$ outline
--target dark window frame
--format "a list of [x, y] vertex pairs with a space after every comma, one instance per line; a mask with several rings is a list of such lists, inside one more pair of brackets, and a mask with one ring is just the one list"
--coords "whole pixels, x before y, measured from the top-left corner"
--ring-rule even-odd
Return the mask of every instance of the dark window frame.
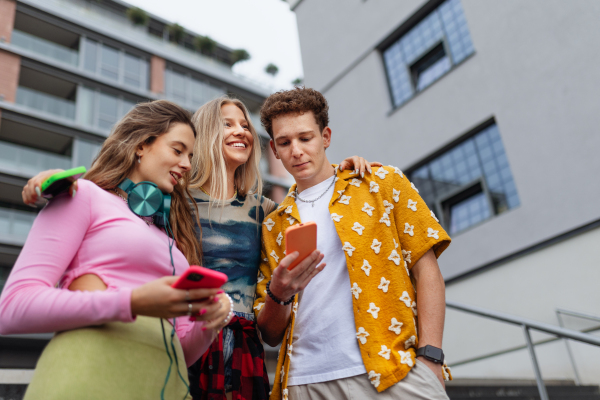
[[[387, 66], [385, 56], [385, 52], [393, 46], [399, 40], [408, 33], [432, 13], [437, 11], [440, 6], [448, 0], [431, 0], [424, 5], [406, 20], [392, 33], [378, 45], [376, 46], [384, 69], [390, 100], [392, 107], [388, 114], [392, 114], [430, 87], [436, 82], [449, 74], [476, 54], [474, 47], [471, 52], [459, 61], [456, 61], [448, 43], [448, 33], [444, 27], [442, 27], [444, 34], [440, 41], [430, 47], [414, 61], [407, 66], [413, 92], [411, 96], [397, 104], [394, 94], [394, 89], [392, 82], [391, 72]], [[426, 54], [441, 43], [444, 45], [444, 50], [451, 63], [450, 68], [443, 74], [438, 77], [422, 89], [418, 91], [411, 73], [411, 66], [423, 58]]]
[[[471, 225], [464, 229], [453, 234], [460, 234], [484, 223], [495, 217], [519, 207], [520, 203], [513, 207], [507, 206], [506, 210], [498, 211], [495, 202], [495, 193], [489, 188], [485, 173], [482, 169], [480, 176], [465, 183], [456, 188], [441, 195], [437, 195], [433, 203], [427, 202], [428, 206], [432, 209], [440, 221], [440, 223], [449, 233], [451, 228], [451, 210], [453, 206], [457, 204], [481, 193], [485, 195], [490, 213], [490, 217], [478, 223]], [[494, 117], [491, 117], [426, 157], [405, 170], [405, 174], [413, 182], [413, 174], [423, 167], [428, 166], [433, 162], [469, 140], [474, 139], [479, 134], [494, 126], [499, 127]], [[477, 148], [477, 158], [480, 166], [484, 165]], [[514, 185], [514, 177], [511, 170], [511, 178]]]

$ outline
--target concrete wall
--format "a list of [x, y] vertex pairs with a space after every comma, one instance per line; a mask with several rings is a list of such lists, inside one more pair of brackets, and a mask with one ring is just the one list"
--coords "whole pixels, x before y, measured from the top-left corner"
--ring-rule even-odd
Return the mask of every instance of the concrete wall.
[[[446, 296], [448, 300], [515, 315], [558, 326], [555, 309], [560, 308], [600, 316], [600, 292], [597, 287], [600, 280], [600, 254], [593, 250], [600, 241], [600, 227], [593, 230], [475, 276], [447, 285]], [[447, 310], [443, 347], [449, 364], [524, 345], [525, 341], [521, 328], [503, 323], [474, 316], [459, 311]], [[478, 378], [485, 377], [535, 379], [527, 350], [518, 351], [453, 368], [453, 375], [457, 378]], [[544, 379], [573, 379], [573, 373], [564, 342], [559, 341], [535, 347]], [[600, 384], [600, 348], [586, 344], [572, 343], [577, 366], [582, 380], [586, 383]], [[591, 322], [572, 317], [563, 317], [566, 327], [572, 329], [584, 329], [600, 326], [599, 322]], [[552, 337], [532, 332], [533, 341]], [[594, 335], [600, 335], [600, 331], [594, 331]]]
[[16, 7], [16, 1], [12, 0], [0, 0], [0, 42], [10, 43], [11, 36], [14, 24], [15, 13]]
[[19, 80], [20, 68], [20, 56], [0, 50], [0, 100], [4, 100], [10, 102], [15, 102], [16, 94]]
[[461, 0], [476, 53], [397, 110], [393, 110], [381, 55], [374, 47], [426, 2], [414, 0], [349, 1], [342, 7], [335, 0], [303, 0], [295, 9], [298, 20], [306, 84], [317, 89], [330, 88], [324, 93], [329, 101], [333, 142], [329, 155], [332, 161], [357, 152], [368, 159], [407, 168], [491, 117], [496, 119], [521, 201], [521, 207], [505, 213], [454, 237], [453, 243], [441, 259], [441, 267], [446, 278], [453, 277], [600, 217], [596, 199], [600, 197], [600, 185], [594, 184], [600, 164], [597, 152], [600, 147], [598, 99], [600, 52], [596, 52], [600, 3], [592, 0], [577, 0], [566, 3], [560, 0], [500, 1]]
[[154, 93], [163, 94], [165, 91], [165, 75], [166, 61], [162, 58], [154, 55], [151, 57], [150, 68], [150, 91]]

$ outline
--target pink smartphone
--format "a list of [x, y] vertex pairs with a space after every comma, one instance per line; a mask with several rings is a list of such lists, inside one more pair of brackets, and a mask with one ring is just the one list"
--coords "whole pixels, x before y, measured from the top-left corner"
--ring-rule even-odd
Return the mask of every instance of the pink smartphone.
[[227, 275], [220, 272], [211, 270], [200, 266], [190, 266], [188, 270], [186, 270], [172, 286], [174, 288], [188, 290], [186, 289], [207, 288], [218, 288], [228, 281]]
[[300, 255], [288, 268], [288, 270], [292, 270], [296, 266], [305, 258], [313, 252], [317, 247], [317, 224], [313, 221], [304, 223], [288, 227], [285, 232], [286, 254], [287, 256], [295, 251], [298, 251]]

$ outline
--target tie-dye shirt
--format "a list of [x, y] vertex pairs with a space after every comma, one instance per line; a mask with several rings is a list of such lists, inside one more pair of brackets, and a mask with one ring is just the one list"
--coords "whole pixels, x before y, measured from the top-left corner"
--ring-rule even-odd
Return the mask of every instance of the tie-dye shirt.
[[226, 274], [230, 280], [222, 287], [234, 300], [234, 308], [235, 312], [252, 313], [260, 257], [262, 224], [264, 217], [273, 211], [276, 205], [273, 201], [262, 196], [250, 195], [244, 196], [238, 195], [220, 204], [214, 204], [210, 207], [210, 197], [200, 190], [191, 190], [192, 195], [198, 206], [200, 223], [202, 228], [202, 238], [203, 266]]

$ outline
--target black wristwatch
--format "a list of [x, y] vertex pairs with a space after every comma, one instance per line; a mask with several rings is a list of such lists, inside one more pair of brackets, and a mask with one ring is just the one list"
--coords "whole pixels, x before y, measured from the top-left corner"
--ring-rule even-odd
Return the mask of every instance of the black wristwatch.
[[427, 345], [416, 350], [416, 357], [422, 356], [426, 359], [433, 362], [438, 364], [443, 365], [444, 359], [444, 354], [442, 349], [429, 345]]

